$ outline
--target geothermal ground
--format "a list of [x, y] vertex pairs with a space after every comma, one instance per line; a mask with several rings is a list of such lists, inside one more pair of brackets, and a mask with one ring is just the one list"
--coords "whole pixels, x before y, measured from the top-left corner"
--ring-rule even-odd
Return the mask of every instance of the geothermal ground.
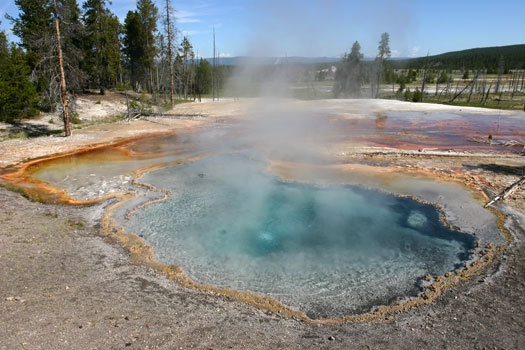
[[[31, 202], [17, 193], [0, 188], [0, 262], [4, 268], [0, 270], [0, 349], [93, 349], [256, 348], [457, 349], [519, 349], [525, 347], [525, 264], [524, 233], [525, 195], [522, 188], [496, 207], [509, 216], [508, 227], [513, 236], [510, 245], [479, 273], [444, 292], [434, 303], [365, 323], [319, 324], [302, 321], [227, 298], [183, 287], [144, 265], [134, 263], [126, 249], [101, 233], [101, 219], [104, 212], [114, 201], [110, 200], [88, 207], [79, 207]], [[374, 130], [373, 138], [339, 138], [322, 152], [343, 164], [355, 164], [461, 182], [471, 189], [492, 197], [520, 178], [525, 173], [525, 158], [517, 152], [440, 135], [459, 128], [470, 137], [487, 137], [472, 131], [484, 125], [473, 127], [466, 120], [454, 125], [454, 120], [432, 121], [432, 127], [426, 128], [420, 123], [408, 133], [384, 126], [402, 120], [391, 116], [389, 122], [383, 117], [386, 112], [412, 113], [437, 112], [452, 114], [470, 113], [485, 121], [500, 111], [385, 101], [328, 101], [292, 103], [330, 116], [332, 124], [358, 136], [357, 121], [369, 118]], [[173, 111], [178, 117], [162, 117], [116, 124], [104, 124], [76, 131], [72, 138], [50, 137], [10, 140], [0, 143], [0, 166], [5, 169], [25, 161], [148, 135], [208, 128], [223, 123], [238, 122], [258, 101], [249, 100], [179, 105]], [[523, 128], [525, 113], [501, 112], [498, 128], [514, 130], [500, 137], [525, 139]]]

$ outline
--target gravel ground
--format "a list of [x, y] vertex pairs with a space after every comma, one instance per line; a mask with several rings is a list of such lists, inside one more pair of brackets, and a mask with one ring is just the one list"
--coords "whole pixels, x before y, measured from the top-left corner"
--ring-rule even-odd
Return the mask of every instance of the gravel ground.
[[[100, 218], [109, 202], [89, 207], [78, 207], [36, 203], [0, 187], [0, 327], [0, 349], [223, 349], [227, 348], [268, 349], [278, 348], [383, 349], [525, 349], [525, 267], [523, 191], [518, 191], [507, 203], [516, 210], [508, 223], [515, 237], [510, 247], [480, 275], [449, 290], [433, 304], [414, 309], [381, 322], [331, 325], [319, 325], [291, 319], [242, 303], [183, 287], [148, 268], [131, 263], [126, 250], [100, 233]], [[167, 126], [141, 121], [126, 127], [106, 125], [83, 130], [71, 139], [42, 138], [1, 142], [2, 166], [12, 165], [32, 157], [70, 151], [91, 145], [162, 130]], [[399, 168], [423, 168], [435, 174], [461, 168], [473, 188], [491, 188], [498, 191], [518, 177], [524, 161], [517, 158], [507, 160], [464, 157], [412, 156], [395, 162]], [[386, 155], [365, 156], [346, 156], [350, 158], [379, 164], [393, 162], [393, 157]], [[224, 101], [224, 114], [230, 113], [231, 102]], [[191, 127], [195, 124], [182, 123], [168, 128]], [[142, 130], [146, 124], [150, 131]]]
[[519, 237], [500, 259], [482, 275], [448, 291], [435, 304], [416, 309], [381, 323], [328, 325], [312, 325], [257, 309], [251, 306], [184, 288], [146, 268], [130, 263], [127, 252], [118, 245], [99, 235], [99, 226], [93, 215], [100, 215], [103, 207], [67, 207], [30, 202], [18, 194], [0, 188], [0, 263], [3, 267], [0, 271], [0, 349], [145, 349], [304, 348], [411, 349], [523, 349], [525, 345], [525, 269], [523, 234], [516, 226]]

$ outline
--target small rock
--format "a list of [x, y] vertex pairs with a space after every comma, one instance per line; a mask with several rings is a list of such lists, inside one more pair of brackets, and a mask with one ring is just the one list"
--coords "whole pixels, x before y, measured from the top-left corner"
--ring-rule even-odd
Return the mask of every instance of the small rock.
[[14, 297], [6, 297], [5, 300], [8, 301], [14, 301], [15, 300]]
[[335, 339], [335, 337], [333, 336], [329, 336], [328, 339], [330, 341], [334, 341]]

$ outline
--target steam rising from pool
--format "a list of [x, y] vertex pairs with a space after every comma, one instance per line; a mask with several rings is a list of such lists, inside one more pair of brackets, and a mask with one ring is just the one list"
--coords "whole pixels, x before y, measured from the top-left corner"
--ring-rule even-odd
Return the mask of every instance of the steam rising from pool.
[[425, 274], [440, 275], [460, 267], [467, 258], [474, 241], [473, 236], [446, 228], [439, 220], [439, 214], [435, 207], [412, 200], [353, 186], [315, 185], [284, 182], [267, 173], [263, 162], [244, 155], [218, 155], [182, 166], [166, 168], [146, 175], [141, 181], [172, 191], [173, 195], [166, 201], [141, 209], [124, 224], [127, 231], [140, 235], [155, 248], [156, 258], [164, 263], [180, 265], [192, 279], [197, 282], [251, 291], [272, 296], [284, 303], [305, 312], [311, 317], [333, 317], [369, 311], [378, 305], [389, 304], [400, 298], [416, 295], [421, 289], [420, 283]]

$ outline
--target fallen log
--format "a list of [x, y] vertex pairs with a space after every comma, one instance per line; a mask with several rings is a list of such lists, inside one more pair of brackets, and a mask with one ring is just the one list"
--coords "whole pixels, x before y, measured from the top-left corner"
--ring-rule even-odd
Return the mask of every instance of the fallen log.
[[145, 116], [149, 116], [166, 117], [185, 118], [203, 117], [203, 114], [180, 113], [168, 113], [152, 112], [148, 112], [144, 111], [140, 113]]
[[502, 199], [504, 200], [507, 198], [518, 189], [521, 185], [525, 183], [525, 176], [522, 176], [520, 179], [508, 187], [484, 206], [485, 208], [491, 205], [497, 201]]
[[490, 138], [491, 134], [487, 139], [477, 137], [473, 137], [467, 140], [471, 142], [487, 144], [492, 145], [497, 145], [509, 148], [520, 147], [522, 147], [524, 152], [525, 152], [525, 140], [496, 140], [491, 137]]

